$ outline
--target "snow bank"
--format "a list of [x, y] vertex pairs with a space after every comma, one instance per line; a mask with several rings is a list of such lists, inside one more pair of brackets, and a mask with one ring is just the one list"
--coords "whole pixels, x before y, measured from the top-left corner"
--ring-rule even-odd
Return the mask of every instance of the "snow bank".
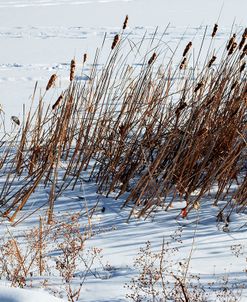
[[32, 301], [39, 302], [60, 302], [63, 300], [53, 297], [47, 293], [42, 291], [27, 290], [25, 289], [6, 287], [0, 286], [0, 301], [3, 302], [34, 302]]

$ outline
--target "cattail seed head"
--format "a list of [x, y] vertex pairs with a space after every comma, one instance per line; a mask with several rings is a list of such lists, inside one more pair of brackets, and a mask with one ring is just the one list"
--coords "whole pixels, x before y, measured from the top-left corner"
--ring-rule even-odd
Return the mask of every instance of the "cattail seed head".
[[241, 66], [240, 69], [240, 73], [243, 72], [246, 66], [246, 65], [245, 61]]
[[238, 81], [235, 81], [232, 85], [230, 89], [230, 91], [234, 90], [237, 85], [238, 85]]
[[74, 59], [71, 60], [70, 69], [70, 81], [74, 81], [73, 80], [75, 76], [75, 73], [76, 63]]
[[204, 82], [202, 81], [200, 82], [199, 82], [195, 88], [194, 92], [196, 93], [204, 84]]
[[178, 107], [175, 112], [176, 115], [179, 116], [182, 110], [187, 107], [187, 103], [183, 100], [181, 100], [178, 106]]
[[233, 34], [233, 35], [230, 39], [227, 45], [226, 49], [229, 50], [234, 42], [235, 42], [236, 34]]
[[241, 50], [245, 43], [246, 39], [247, 38], [242, 37], [242, 38], [239, 45], [239, 50]]
[[126, 15], [123, 25], [123, 29], [124, 31], [127, 27], [128, 23], [128, 18], [129, 20], [128, 15]]
[[186, 57], [184, 57], [181, 63], [179, 69], [180, 67], [180, 70], [184, 69], [186, 66], [186, 61], [187, 61]]
[[83, 64], [86, 62], [87, 58], [87, 53], [84, 53], [83, 58]]
[[240, 60], [242, 60], [245, 56], [246, 54], [247, 56], [247, 44], [246, 44], [243, 49], [241, 56], [240, 55]]
[[53, 104], [52, 109], [53, 110], [54, 110], [58, 107], [61, 102], [63, 98], [63, 94], [61, 94], [58, 98], [56, 102]]
[[211, 35], [212, 37], [212, 38], [216, 35], [218, 28], [218, 24], [215, 24]]
[[148, 65], [151, 65], [155, 60], [157, 56], [157, 55], [158, 54], [154, 53], [153, 54], [149, 60], [148, 63]]
[[119, 35], [117, 35], [119, 34], [115, 35], [111, 48], [113, 50], [116, 46], [119, 41]]
[[246, 27], [244, 32], [243, 32], [241, 41], [239, 45], [239, 50], [241, 50], [245, 43], [247, 39], [247, 29]]
[[235, 42], [233, 42], [229, 50], [228, 55], [232, 55], [237, 46], [237, 43]]
[[189, 42], [185, 48], [183, 54], [183, 56], [184, 58], [192, 46], [192, 42]]
[[46, 91], [47, 91], [54, 85], [57, 78], [57, 75], [55, 74], [53, 74], [50, 78], [48, 82], [46, 87]]
[[216, 56], [213, 56], [210, 60], [208, 64], [208, 68], [210, 68], [215, 61], [216, 60]]

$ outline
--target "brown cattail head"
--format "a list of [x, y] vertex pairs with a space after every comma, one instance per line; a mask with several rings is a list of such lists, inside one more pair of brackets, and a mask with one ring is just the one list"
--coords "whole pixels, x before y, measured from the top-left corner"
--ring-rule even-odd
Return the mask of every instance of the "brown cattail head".
[[196, 93], [204, 84], [204, 82], [202, 81], [198, 83], [195, 88], [194, 92]]
[[158, 55], [154, 52], [150, 59], [149, 58], [148, 65], [151, 65], [155, 60], [157, 56]]
[[75, 73], [76, 63], [74, 59], [71, 60], [70, 69], [70, 81], [74, 81], [73, 80], [75, 76]]
[[186, 57], [184, 57], [181, 63], [179, 69], [180, 67], [180, 70], [184, 69], [186, 66], [186, 61], [187, 61]]
[[179, 116], [182, 110], [187, 107], [187, 103], [183, 100], [181, 100], [175, 112], [176, 115]]
[[86, 62], [87, 58], [87, 53], [84, 53], [83, 58], [83, 64]]
[[242, 35], [242, 38], [239, 45], [239, 50], [241, 50], [245, 43], [247, 38], [247, 28], [246, 28]]
[[231, 86], [230, 91], [234, 90], [237, 85], [238, 85], [238, 81], [235, 81]]
[[212, 37], [212, 38], [216, 35], [218, 28], [218, 24], [215, 24], [211, 35]]
[[233, 34], [233, 35], [230, 39], [227, 45], [226, 49], [229, 50], [234, 42], [235, 42], [236, 34]]
[[189, 42], [185, 48], [183, 54], [183, 56], [184, 58], [192, 46], [192, 42]]
[[246, 65], [245, 61], [241, 66], [240, 69], [240, 73], [243, 72], [246, 66]]
[[245, 56], [246, 54], [247, 56], [247, 44], [246, 44], [243, 49], [242, 54], [240, 56], [240, 60], [242, 60]]
[[126, 15], [123, 25], [123, 30], [125, 30], [128, 24], [128, 19], [129, 19], [128, 15]]
[[209, 62], [208, 64], [208, 68], [210, 68], [215, 61], [216, 60], [216, 56], [212, 56], [212, 57]]
[[117, 35], [119, 34], [115, 35], [111, 48], [113, 50], [116, 46], [119, 41], [119, 35]]
[[241, 50], [245, 43], [246, 39], [247, 38], [242, 37], [242, 38], [239, 45], [239, 50]]
[[229, 50], [228, 55], [232, 55], [237, 46], [237, 43], [235, 42], [233, 42]]
[[54, 85], [57, 78], [57, 75], [55, 74], [53, 74], [50, 78], [48, 82], [46, 87], [46, 91], [47, 91]]
[[56, 102], [53, 104], [52, 109], [53, 110], [54, 110], [58, 107], [61, 102], [63, 98], [63, 94], [61, 94], [58, 98]]

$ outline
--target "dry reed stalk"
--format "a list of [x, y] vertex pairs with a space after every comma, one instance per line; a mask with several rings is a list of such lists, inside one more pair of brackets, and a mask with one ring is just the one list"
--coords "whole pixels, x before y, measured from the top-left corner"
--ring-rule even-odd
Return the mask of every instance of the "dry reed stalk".
[[21, 269], [22, 269], [23, 272], [25, 277], [27, 277], [27, 271], [25, 267], [25, 263], [24, 258], [22, 255], [17, 243], [15, 239], [12, 236], [12, 243], [13, 241], [16, 257], [17, 259]]
[[40, 216], [39, 223], [39, 240], [38, 244], [39, 264], [39, 275], [42, 276], [43, 272], [43, 222], [41, 217]]

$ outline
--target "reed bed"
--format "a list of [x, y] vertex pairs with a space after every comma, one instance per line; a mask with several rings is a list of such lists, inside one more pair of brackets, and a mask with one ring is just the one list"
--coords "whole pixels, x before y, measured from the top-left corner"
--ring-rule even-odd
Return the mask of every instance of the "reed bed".
[[[247, 143], [247, 94], [245, 61], [247, 53], [246, 30], [238, 36], [234, 33], [226, 43], [225, 50], [218, 59], [211, 48], [207, 49], [206, 61], [203, 66], [195, 65], [190, 68], [191, 53], [193, 46], [191, 40], [186, 44], [180, 60], [177, 64], [173, 63], [175, 51], [166, 65], [160, 68], [161, 55], [166, 53], [162, 41], [154, 34], [149, 44], [149, 48], [137, 68], [130, 63], [130, 58], [135, 58], [142, 48], [145, 41], [145, 36], [139, 44], [131, 44], [125, 32], [128, 21], [126, 16], [121, 32], [115, 36], [109, 47], [109, 55], [102, 69], [98, 70], [97, 65], [102, 49], [98, 49], [87, 81], [82, 81], [76, 76], [79, 71], [76, 60], [72, 59], [68, 86], [53, 104], [46, 106], [44, 100], [57, 82], [57, 75], [53, 74], [48, 82], [43, 96], [39, 97], [39, 103], [36, 109], [31, 108], [23, 121], [16, 124], [17, 133], [13, 135], [4, 135], [1, 140], [0, 169], [1, 178], [0, 201], [1, 214], [13, 222], [18, 214], [38, 187], [44, 187], [49, 190], [47, 223], [52, 221], [55, 201], [64, 191], [75, 190], [82, 181], [95, 181], [98, 186], [98, 193], [123, 199], [119, 206], [131, 205], [130, 218], [134, 213], [146, 217], [158, 207], [168, 210], [176, 200], [186, 200], [186, 205], [181, 214], [185, 218], [190, 211], [197, 209], [208, 194], [214, 189], [213, 197], [215, 206], [220, 202], [219, 215], [225, 212], [228, 219], [233, 210], [245, 211], [247, 203], [247, 163], [246, 159]], [[218, 24], [214, 25], [210, 39], [217, 37]], [[84, 53], [82, 61], [83, 67], [88, 57]], [[36, 98], [37, 84], [32, 98]], [[84, 179], [86, 170], [88, 177]]]

